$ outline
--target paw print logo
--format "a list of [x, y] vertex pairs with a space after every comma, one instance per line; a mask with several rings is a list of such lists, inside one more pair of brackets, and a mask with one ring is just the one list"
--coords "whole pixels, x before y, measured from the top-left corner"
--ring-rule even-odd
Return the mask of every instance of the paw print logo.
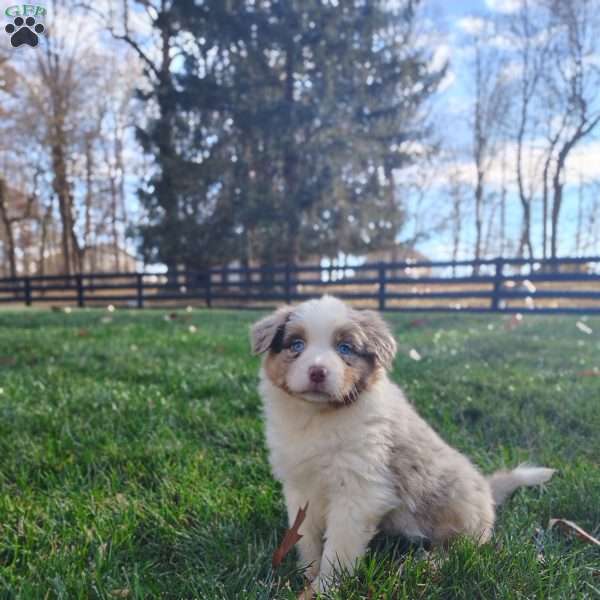
[[17, 47], [26, 44], [32, 47], [37, 46], [39, 41], [38, 34], [43, 34], [45, 30], [44, 24], [36, 23], [35, 18], [30, 16], [25, 19], [19, 16], [14, 18], [13, 23], [9, 23], [5, 28], [6, 33], [10, 35], [10, 42], [13, 47]]

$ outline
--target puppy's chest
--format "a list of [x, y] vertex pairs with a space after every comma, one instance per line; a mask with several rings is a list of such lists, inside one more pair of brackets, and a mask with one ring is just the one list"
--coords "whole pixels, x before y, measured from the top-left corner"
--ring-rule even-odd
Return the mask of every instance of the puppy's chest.
[[316, 488], [325, 490], [342, 486], [347, 478], [355, 478], [371, 469], [371, 462], [376, 460], [373, 449], [368, 442], [369, 438], [368, 432], [359, 427], [349, 427], [344, 423], [318, 422], [299, 423], [292, 426], [267, 427], [267, 433], [272, 467], [276, 477], [283, 481], [287, 481], [306, 488]]

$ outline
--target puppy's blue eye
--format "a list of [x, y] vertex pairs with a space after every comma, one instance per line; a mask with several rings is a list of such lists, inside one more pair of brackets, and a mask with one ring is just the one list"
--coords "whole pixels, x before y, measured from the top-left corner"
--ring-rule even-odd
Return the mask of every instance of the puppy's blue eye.
[[342, 355], [346, 356], [352, 354], [352, 348], [350, 344], [346, 343], [339, 343], [337, 347], [337, 351]]
[[291, 342], [290, 348], [293, 352], [298, 353], [302, 352], [304, 350], [305, 344], [303, 340], [298, 339]]

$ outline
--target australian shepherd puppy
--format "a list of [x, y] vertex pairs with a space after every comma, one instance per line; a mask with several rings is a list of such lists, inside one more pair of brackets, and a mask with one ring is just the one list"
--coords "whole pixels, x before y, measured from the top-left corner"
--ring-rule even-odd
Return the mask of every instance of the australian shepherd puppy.
[[450, 446], [420, 417], [399, 388], [388, 377], [397, 346], [384, 320], [376, 312], [355, 310], [335, 297], [328, 296], [280, 309], [253, 325], [251, 336], [253, 352], [264, 356], [260, 373], [260, 391], [264, 404], [267, 440], [273, 473], [282, 483], [290, 525], [300, 508], [309, 503], [306, 518], [300, 528], [299, 557], [316, 592], [329, 588], [338, 569], [351, 570], [379, 529], [415, 538], [426, 538], [436, 545], [462, 533], [484, 544], [491, 536], [497, 506], [519, 486], [540, 484], [552, 477], [553, 469], [522, 466], [485, 477], [466, 457]]

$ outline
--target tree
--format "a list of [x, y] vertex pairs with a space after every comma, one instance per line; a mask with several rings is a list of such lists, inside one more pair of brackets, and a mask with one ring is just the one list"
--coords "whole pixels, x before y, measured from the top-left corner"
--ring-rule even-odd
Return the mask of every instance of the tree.
[[[536, 97], [540, 90], [540, 81], [547, 66], [548, 54], [548, 37], [545, 33], [545, 24], [535, 21], [529, 1], [523, 0], [515, 14], [509, 17], [509, 40], [515, 42], [519, 73], [517, 84], [517, 101], [516, 130], [515, 134], [517, 147], [516, 176], [519, 198], [523, 212], [518, 254], [522, 256], [526, 251], [531, 259], [534, 254], [531, 238], [532, 206], [535, 192], [535, 179], [530, 171], [532, 167], [532, 156], [524, 157], [531, 148], [528, 137], [535, 129], [532, 117], [532, 110]], [[543, 214], [547, 211], [546, 193], [543, 197]], [[544, 215], [543, 222], [545, 227], [546, 219]], [[545, 259], [545, 242], [543, 252]], [[545, 240], [545, 230], [543, 234]]]
[[[161, 208], [161, 188], [154, 184], [143, 197], [150, 221], [140, 229], [145, 254], [166, 261], [167, 255], [177, 256], [177, 263], [198, 267], [208, 260], [221, 261], [236, 258], [265, 262], [296, 261], [302, 257], [368, 249], [393, 244], [404, 218], [394, 191], [394, 171], [411, 162], [410, 141], [425, 140], [428, 128], [416, 126], [425, 103], [444, 73], [428, 71], [428, 54], [411, 46], [415, 16], [410, 3], [390, 12], [383, 3], [346, 3], [343, 7], [314, 0], [310, 2], [206, 2], [195, 4], [175, 1], [172, 12], [183, 57], [184, 74], [175, 76], [169, 99], [178, 108], [171, 132], [177, 137], [177, 182], [171, 186], [179, 218], [176, 247], [170, 245], [169, 215]], [[158, 128], [149, 126], [145, 147], [149, 152], [156, 143]]]
[[[546, 87], [551, 103], [561, 111], [558, 127], [555, 134], [557, 141], [553, 158], [553, 168], [550, 174], [552, 189], [551, 230], [551, 258], [556, 260], [558, 253], [559, 219], [562, 206], [567, 160], [575, 147], [592, 134], [600, 122], [600, 109], [595, 102], [600, 84], [600, 71], [588, 62], [588, 57], [597, 55], [600, 51], [600, 17], [595, 3], [588, 0], [551, 0], [546, 8], [550, 11], [553, 36], [551, 47], [551, 55], [556, 68], [547, 76]], [[554, 123], [548, 122], [549, 130], [554, 129]]]
[[[109, 60], [113, 54], [87, 20], [71, 10], [66, 18], [64, 3], [57, 3], [53, 12], [52, 36], [44, 36], [33, 55], [15, 53], [11, 78], [4, 71], [0, 79], [0, 112], [19, 117], [0, 120], [0, 178], [5, 180], [4, 204], [7, 208], [3, 222], [11, 225], [16, 254], [14, 269], [23, 273], [52, 271], [70, 274], [82, 271], [90, 261], [88, 253], [94, 245], [106, 245], [108, 239], [112, 239], [115, 257], [119, 255], [117, 246], [124, 238], [124, 180], [126, 175], [122, 146], [129, 122], [129, 107], [131, 103], [131, 77], [136, 75], [135, 60], [125, 60], [126, 69]], [[28, 139], [27, 147], [6, 143], [11, 139]], [[0, 222], [0, 237], [5, 228]], [[105, 224], [110, 220], [111, 231]]]
[[[507, 62], [494, 45], [490, 44], [491, 38], [496, 35], [495, 24], [484, 22], [483, 29], [473, 36], [472, 82], [473, 96], [471, 124], [472, 132], [471, 152], [475, 170], [474, 201], [475, 229], [474, 260], [481, 260], [484, 242], [484, 212], [487, 193], [486, 188], [488, 173], [496, 157], [499, 142], [502, 134], [509, 103], [509, 87], [504, 70]], [[479, 267], [474, 266], [474, 273], [478, 273]]]
[[[532, 201], [541, 185], [542, 217], [542, 256], [556, 258], [558, 253], [559, 222], [569, 157], [575, 148], [593, 133], [600, 121], [600, 108], [597, 103], [597, 90], [600, 83], [600, 73], [591, 58], [599, 53], [600, 16], [591, 0], [545, 0], [535, 3], [524, 0], [519, 9], [509, 20], [508, 39], [516, 51], [520, 71], [518, 82], [519, 98], [516, 135], [517, 147], [516, 175], [523, 212], [523, 225], [520, 247], [527, 247], [532, 255], [530, 231]], [[525, 148], [530, 148], [529, 160], [524, 160]], [[533, 157], [536, 153], [539, 157], [539, 167]]]

